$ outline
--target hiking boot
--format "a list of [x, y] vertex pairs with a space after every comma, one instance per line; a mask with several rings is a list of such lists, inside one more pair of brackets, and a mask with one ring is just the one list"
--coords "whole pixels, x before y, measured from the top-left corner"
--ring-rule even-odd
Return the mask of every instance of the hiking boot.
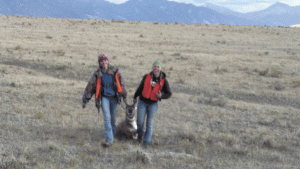
[[108, 142], [104, 142], [103, 144], [102, 142], [102, 146], [105, 148], [107, 148], [111, 146], [112, 144]]
[[142, 135], [138, 135], [137, 141], [140, 143], [142, 143]]

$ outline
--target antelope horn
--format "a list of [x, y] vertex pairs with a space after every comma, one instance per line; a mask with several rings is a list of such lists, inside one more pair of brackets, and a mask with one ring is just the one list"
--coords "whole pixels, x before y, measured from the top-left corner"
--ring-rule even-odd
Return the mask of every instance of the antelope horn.
[[128, 106], [127, 101], [124, 100], [125, 105]]

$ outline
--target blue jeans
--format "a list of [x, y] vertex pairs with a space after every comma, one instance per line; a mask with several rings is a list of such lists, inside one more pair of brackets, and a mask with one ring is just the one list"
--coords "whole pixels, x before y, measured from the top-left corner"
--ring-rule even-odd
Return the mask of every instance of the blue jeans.
[[103, 96], [102, 99], [102, 108], [104, 119], [105, 134], [106, 142], [113, 143], [113, 139], [116, 128], [116, 119], [117, 107], [118, 103], [117, 98], [113, 97], [107, 97]]
[[[145, 133], [143, 139], [143, 143], [151, 144], [152, 140], [152, 136], [154, 119], [156, 113], [158, 108], [158, 102], [154, 103], [150, 105], [143, 102], [144, 101], [139, 100], [138, 104], [137, 115], [137, 131], [138, 135], [143, 135], [144, 131], [146, 132]], [[146, 126], [146, 131], [144, 128], [145, 117], [147, 117]]]

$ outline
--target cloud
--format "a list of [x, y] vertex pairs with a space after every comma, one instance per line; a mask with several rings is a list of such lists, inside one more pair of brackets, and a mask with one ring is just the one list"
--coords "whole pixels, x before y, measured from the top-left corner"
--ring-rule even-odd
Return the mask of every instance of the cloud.
[[300, 1], [298, 0], [281, 0], [283, 1], [279, 1], [279, 2], [287, 4], [291, 6], [299, 6], [300, 5]]
[[[234, 11], [245, 13], [248, 12], [256, 11], [265, 9], [279, 1], [277, 0], [255, 0], [257, 1], [249, 0], [238, 0], [240, 1], [232, 0], [194, 0], [195, 3], [211, 3], [220, 6], [225, 7]], [[289, 5], [292, 6], [300, 5], [300, 1], [290, 0], [282, 0], [281, 3], [284, 3]], [[184, 1], [186, 0], [182, 0], [180, 1]], [[187, 0], [190, 1], [192, 0]]]
[[192, 4], [196, 6], [199, 6], [204, 5], [207, 0], [167, 0], [169, 1], [173, 1], [181, 3]]
[[[279, 2], [287, 4], [291, 6], [296, 6], [300, 5], [300, 0], [280, 0], [282, 1], [274, 0], [255, 0], [257, 1], [249, 0], [238, 0], [240, 1], [232, 0], [167, 0], [169, 1], [173, 1], [181, 3], [192, 4], [196, 6], [201, 6], [205, 4], [206, 3], [210, 3], [221, 6], [225, 7], [234, 11], [241, 12], [243, 13], [255, 11], [262, 10], [276, 3], [277, 2]], [[107, 1], [118, 4], [124, 3], [125, 2], [129, 0], [105, 0]]]
[[236, 5], [225, 5], [223, 6], [234, 11], [241, 12], [241, 13], [245, 13], [255, 11], [262, 10], [267, 8], [272, 4], [264, 3], [252, 3], [252, 4]]
[[117, 4], [121, 4], [129, 0], [106, 0], [106, 1]]

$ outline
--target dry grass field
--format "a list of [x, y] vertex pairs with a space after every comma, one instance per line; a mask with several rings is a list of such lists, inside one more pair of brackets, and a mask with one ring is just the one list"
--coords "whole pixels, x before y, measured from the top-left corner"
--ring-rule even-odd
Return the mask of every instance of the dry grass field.
[[[0, 168], [214, 168], [300, 168], [300, 28], [220, 25], [139, 22], [112, 20], [83, 20], [52, 18], [35, 18], [12, 16], [0, 16]], [[133, 95], [143, 75], [149, 72], [154, 60], [160, 60], [164, 65], [163, 69], [166, 73], [173, 93], [172, 97], [159, 103], [159, 109], [156, 115], [153, 137], [153, 145], [148, 149], [143, 149], [141, 145], [131, 140], [116, 140], [111, 148], [105, 149], [101, 147], [104, 137], [104, 127], [102, 113], [98, 117], [93, 98], [88, 104], [86, 109], [81, 109], [81, 98], [85, 87], [92, 74], [98, 68], [97, 57], [102, 52], [109, 56], [110, 64], [118, 67], [124, 78], [129, 95], [127, 100], [131, 104]], [[118, 124], [124, 117], [124, 112], [119, 105], [117, 119]]]

